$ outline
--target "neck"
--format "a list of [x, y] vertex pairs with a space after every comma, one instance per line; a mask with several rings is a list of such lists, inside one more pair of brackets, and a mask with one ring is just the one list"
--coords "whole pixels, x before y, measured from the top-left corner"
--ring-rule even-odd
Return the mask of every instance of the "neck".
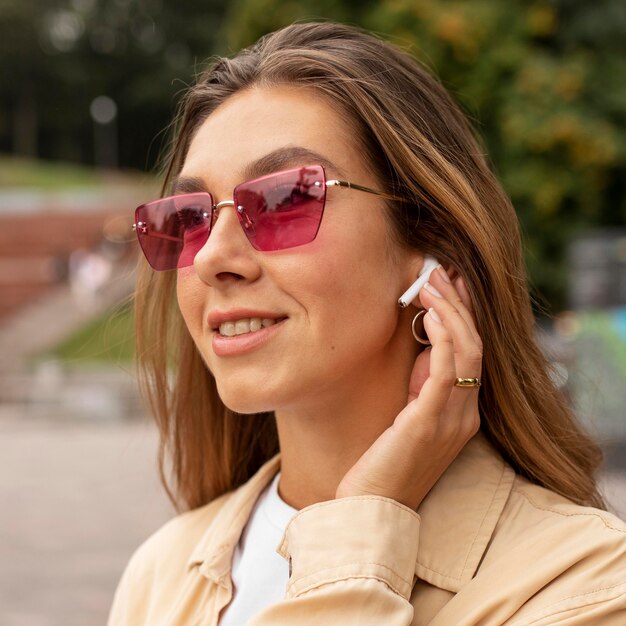
[[382, 370], [368, 372], [360, 371], [357, 377], [359, 381], [352, 384], [346, 381], [336, 387], [342, 392], [310, 402], [307, 406], [275, 411], [281, 452], [281, 476], [279, 491], [283, 500], [292, 507], [300, 509], [315, 503], [334, 499], [337, 487], [346, 473], [383, 432], [391, 425], [398, 414], [406, 405], [409, 379], [415, 356], [412, 352]]

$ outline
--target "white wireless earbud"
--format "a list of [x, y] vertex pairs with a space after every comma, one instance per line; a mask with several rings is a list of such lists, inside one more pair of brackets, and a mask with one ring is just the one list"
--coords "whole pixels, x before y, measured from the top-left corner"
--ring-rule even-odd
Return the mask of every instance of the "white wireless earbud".
[[401, 308], [406, 308], [417, 296], [419, 292], [429, 279], [432, 272], [439, 264], [439, 263], [434, 257], [426, 255], [424, 259], [424, 264], [421, 270], [419, 277], [399, 299], [398, 303]]

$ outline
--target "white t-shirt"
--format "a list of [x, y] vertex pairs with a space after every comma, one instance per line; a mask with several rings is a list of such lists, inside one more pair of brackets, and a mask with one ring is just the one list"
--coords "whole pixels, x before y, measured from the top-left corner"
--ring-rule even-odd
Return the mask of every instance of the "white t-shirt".
[[284, 598], [287, 583], [289, 577], [287, 561], [276, 552], [286, 526], [297, 510], [284, 502], [278, 493], [279, 472], [271, 483], [259, 497], [233, 555], [232, 575], [233, 585], [233, 598], [222, 614], [219, 622], [220, 626], [241, 626], [264, 608]]

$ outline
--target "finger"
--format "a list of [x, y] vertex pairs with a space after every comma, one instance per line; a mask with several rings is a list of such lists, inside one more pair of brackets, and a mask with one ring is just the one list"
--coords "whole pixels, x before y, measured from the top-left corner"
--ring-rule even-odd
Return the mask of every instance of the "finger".
[[411, 380], [409, 392], [409, 401], [413, 400], [413, 406], [406, 416], [406, 420], [416, 415], [420, 417], [420, 423], [427, 424], [430, 420], [437, 419], [445, 407], [456, 379], [456, 369], [452, 336], [442, 323], [437, 321], [432, 317], [432, 313], [428, 312], [424, 317], [424, 326], [432, 343], [428, 353], [429, 363], [429, 376], [418, 391], [412, 389], [413, 374]]
[[[454, 306], [459, 312], [472, 331], [476, 340], [480, 339], [476, 325], [476, 319], [474, 313], [474, 305], [461, 275], [453, 283], [449, 282], [449, 278], [446, 272], [441, 265], [431, 274], [429, 282], [435, 286]], [[461, 283], [464, 289], [458, 289]]]
[[[429, 284], [426, 290], [425, 300], [432, 299], [434, 305], [433, 307], [438, 314], [452, 341], [455, 373], [448, 398], [446, 410], [447, 414], [454, 416], [448, 427], [453, 429], [464, 428], [463, 415], [472, 415], [477, 412], [470, 410], [471, 405], [476, 404], [479, 388], [465, 388], [453, 386], [457, 377], [469, 378], [480, 377], [482, 369], [482, 346], [476, 343], [473, 334], [456, 308], [442, 296], [437, 296], [428, 291]], [[429, 337], [435, 326], [434, 318], [430, 313], [425, 316], [424, 325]], [[433, 365], [433, 358], [431, 354], [431, 369]], [[430, 337], [433, 342], [437, 339]], [[425, 382], [424, 387], [428, 387]]]
[[[462, 277], [457, 278], [453, 283], [449, 283], [446, 279], [447, 275], [443, 267], [439, 266], [436, 271], [431, 274], [432, 283], [454, 306], [465, 321], [469, 328], [476, 344], [482, 349], [482, 341], [476, 327], [476, 318], [474, 314], [474, 309], [471, 298]], [[462, 286], [461, 290], [458, 289], [458, 285]]]
[[458, 293], [466, 307], [469, 312], [475, 317], [475, 312], [473, 302], [470, 295], [463, 277], [458, 276], [453, 283]]
[[415, 399], [419, 394], [426, 380], [428, 379], [430, 368], [429, 364], [432, 347], [428, 346], [423, 349], [417, 357], [413, 366], [410, 377], [407, 403], [409, 403]]
[[465, 281], [460, 275], [454, 282], [455, 287], [472, 318], [473, 325], [469, 327], [473, 330], [477, 343], [482, 346], [482, 342], [477, 327], [477, 320], [474, 305]]
[[[455, 305], [447, 299], [428, 282], [425, 287], [420, 293], [420, 299], [424, 302], [425, 306], [434, 308], [442, 320], [443, 325], [450, 333], [454, 348], [455, 360], [459, 377], [471, 377], [479, 375], [482, 362], [482, 345], [476, 338], [474, 333], [459, 310]], [[449, 293], [453, 289], [452, 285], [447, 285]], [[427, 334], [430, 328], [425, 326]]]
[[472, 390], [458, 388], [454, 386], [457, 376], [457, 366], [467, 368], [463, 364], [458, 366], [459, 359], [455, 354], [453, 337], [442, 321], [438, 322], [430, 310], [424, 317], [424, 326], [432, 342], [429, 352], [429, 377], [423, 384], [416, 398], [399, 414], [394, 423], [394, 430], [399, 430], [407, 445], [422, 445], [429, 442], [434, 442], [443, 436], [445, 441], [456, 441], [459, 437], [465, 441], [475, 433], [478, 413], [476, 394], [472, 394]]
[[[445, 436], [450, 442], [459, 438], [466, 442], [476, 433], [480, 425], [478, 406], [478, 394], [479, 388], [463, 388], [455, 386], [457, 377], [480, 377], [482, 366], [482, 356], [474, 358], [458, 353], [455, 348], [453, 352], [455, 364], [455, 372], [446, 404], [442, 411], [437, 424], [437, 430], [441, 436]], [[434, 340], [437, 341], [434, 317], [432, 311], [424, 317], [429, 335], [434, 332]], [[431, 355], [431, 363], [433, 368], [438, 367]], [[440, 357], [442, 353], [438, 352], [434, 358]], [[454, 344], [453, 333], [450, 333]], [[443, 326], [446, 320], [442, 319]]]

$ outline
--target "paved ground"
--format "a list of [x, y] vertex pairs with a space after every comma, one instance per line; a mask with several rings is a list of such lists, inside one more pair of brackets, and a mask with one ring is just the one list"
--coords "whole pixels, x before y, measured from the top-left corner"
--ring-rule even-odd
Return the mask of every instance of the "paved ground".
[[[36, 418], [17, 418], [2, 412], [0, 407], [0, 606], [0, 625], [5, 626], [101, 626], [105, 623], [113, 592], [122, 570], [134, 548], [174, 513], [158, 485], [155, 463], [156, 437], [152, 424], [139, 421], [64, 421]], [[617, 473], [605, 478], [607, 495], [621, 514], [626, 518], [626, 474]]]
[[152, 427], [140, 422], [79, 423], [75, 422], [19, 421], [0, 417], [0, 598], [0, 625], [5, 626], [102, 626], [105, 622], [116, 583], [131, 553], [138, 544], [172, 515], [172, 509], [158, 486], [155, 461], [156, 437]]

